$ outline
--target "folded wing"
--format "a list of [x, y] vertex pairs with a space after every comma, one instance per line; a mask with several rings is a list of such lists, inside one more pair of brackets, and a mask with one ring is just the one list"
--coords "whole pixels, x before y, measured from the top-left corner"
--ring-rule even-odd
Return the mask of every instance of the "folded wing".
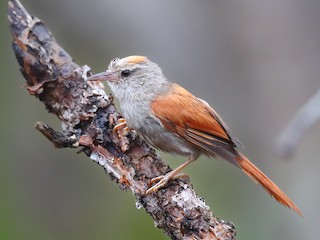
[[203, 100], [195, 97], [189, 92], [177, 84], [173, 84], [172, 91], [167, 94], [157, 98], [151, 105], [152, 111], [156, 119], [158, 119], [163, 126], [169, 130], [175, 133], [182, 138], [197, 146], [209, 155], [217, 155], [227, 160], [232, 163], [237, 165], [234, 158], [237, 153], [235, 147], [239, 146], [239, 142], [231, 133], [228, 127], [214, 110]]

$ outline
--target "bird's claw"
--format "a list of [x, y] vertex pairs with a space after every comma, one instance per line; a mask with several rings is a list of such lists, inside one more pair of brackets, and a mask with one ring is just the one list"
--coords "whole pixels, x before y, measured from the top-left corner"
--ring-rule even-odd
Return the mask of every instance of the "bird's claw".
[[158, 183], [155, 184], [146, 191], [147, 196], [148, 195], [152, 193], [157, 192], [158, 190], [166, 185], [167, 185], [168, 181], [170, 180], [170, 176], [168, 174], [160, 176], [159, 176], [155, 178], [151, 179], [150, 183], [152, 184], [156, 182]]
[[113, 128], [113, 132], [118, 134], [116, 135], [119, 135], [119, 132], [122, 131], [126, 134], [123, 135], [127, 135], [128, 131], [129, 133], [129, 128], [127, 126], [126, 120], [124, 118], [120, 118], [118, 121], [117, 125]]
[[177, 179], [181, 177], [185, 177], [189, 178], [188, 175], [187, 175], [183, 173], [174, 174], [173, 172], [170, 172], [164, 175], [159, 176], [152, 179], [151, 178], [150, 184], [154, 184], [153, 186], [148, 189], [147, 188], [146, 194], [148, 195], [152, 193], [156, 192], [161, 188], [166, 186], [170, 180], [172, 180]]

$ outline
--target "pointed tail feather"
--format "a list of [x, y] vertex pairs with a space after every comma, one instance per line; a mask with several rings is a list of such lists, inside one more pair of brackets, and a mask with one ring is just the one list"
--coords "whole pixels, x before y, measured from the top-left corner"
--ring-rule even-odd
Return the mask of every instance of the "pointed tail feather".
[[302, 212], [299, 209], [285, 193], [274, 183], [262, 172], [252, 163], [243, 155], [240, 153], [238, 154], [240, 155], [235, 158], [240, 168], [251, 178], [255, 181], [259, 183], [264, 189], [280, 203], [285, 206], [293, 210], [302, 216]]

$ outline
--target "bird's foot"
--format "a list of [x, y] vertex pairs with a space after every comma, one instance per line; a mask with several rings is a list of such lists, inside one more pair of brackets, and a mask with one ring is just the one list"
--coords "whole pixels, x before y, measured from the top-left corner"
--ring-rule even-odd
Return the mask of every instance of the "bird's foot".
[[121, 131], [125, 134], [123, 135], [127, 135], [129, 131], [129, 127], [128, 129], [126, 121], [124, 118], [120, 118], [118, 121], [118, 122], [114, 128], [113, 127], [113, 131], [115, 134], [116, 132], [118, 136], [120, 135], [120, 131]]
[[158, 191], [161, 188], [166, 186], [170, 180], [172, 180], [177, 179], [182, 177], [187, 178], [189, 178], [188, 175], [187, 175], [183, 173], [177, 173], [173, 171], [171, 171], [164, 175], [159, 176], [152, 179], [151, 178], [150, 185], [153, 184], [154, 184], [153, 186], [149, 188], [146, 192], [147, 195]]

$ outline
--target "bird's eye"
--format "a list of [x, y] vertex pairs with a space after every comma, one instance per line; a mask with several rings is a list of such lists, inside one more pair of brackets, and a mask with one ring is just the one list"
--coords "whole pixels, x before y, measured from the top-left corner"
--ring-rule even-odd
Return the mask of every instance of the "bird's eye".
[[129, 77], [131, 75], [131, 71], [127, 69], [125, 71], [124, 69], [121, 73], [121, 76], [124, 77]]

